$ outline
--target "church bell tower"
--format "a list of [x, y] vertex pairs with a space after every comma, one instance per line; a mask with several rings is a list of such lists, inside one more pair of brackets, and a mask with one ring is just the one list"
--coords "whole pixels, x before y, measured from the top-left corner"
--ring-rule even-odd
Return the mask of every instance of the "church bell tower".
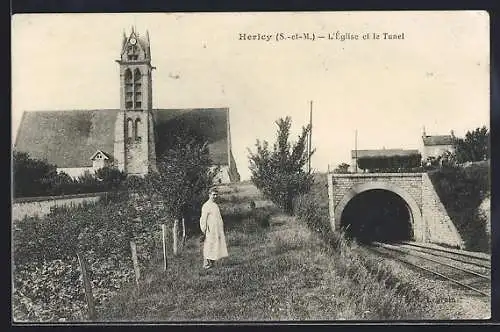
[[120, 170], [124, 171], [129, 175], [143, 175], [156, 170], [155, 140], [152, 110], [152, 71], [156, 68], [151, 65], [151, 59], [149, 33], [147, 31], [145, 37], [140, 36], [133, 28], [129, 36], [123, 35], [120, 59], [115, 61], [120, 65], [120, 111], [115, 124], [115, 133], [114, 154], [116, 165]]

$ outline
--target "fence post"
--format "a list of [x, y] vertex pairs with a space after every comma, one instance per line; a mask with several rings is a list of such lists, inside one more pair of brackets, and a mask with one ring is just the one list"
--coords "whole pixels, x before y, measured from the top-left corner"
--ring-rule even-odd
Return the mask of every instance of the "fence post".
[[174, 220], [173, 229], [173, 251], [174, 255], [177, 255], [178, 253], [178, 228], [179, 220], [177, 219]]
[[185, 220], [186, 219], [182, 218], [182, 249], [185, 245], [186, 237], [186, 227]]
[[77, 256], [79, 263], [82, 275], [86, 300], [88, 308], [88, 317], [90, 321], [95, 320], [96, 314], [92, 289], [91, 283], [88, 277], [87, 272], [87, 263], [83, 254], [82, 254], [77, 251]]
[[162, 232], [163, 254], [164, 260], [163, 270], [166, 271], [167, 269], [167, 231], [166, 224], [162, 224], [161, 226]]
[[329, 208], [329, 217], [332, 230], [336, 230], [335, 212], [334, 199], [334, 191], [333, 174], [331, 173], [327, 173], [328, 192]]
[[136, 284], [139, 285], [140, 276], [140, 272], [137, 255], [136, 243], [134, 241], [130, 241], [130, 243], [132, 255], [133, 264], [135, 273], [136, 280]]

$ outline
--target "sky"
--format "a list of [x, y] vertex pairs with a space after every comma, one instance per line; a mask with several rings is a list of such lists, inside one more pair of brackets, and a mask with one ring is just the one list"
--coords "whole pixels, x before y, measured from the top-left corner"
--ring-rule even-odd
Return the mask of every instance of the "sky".
[[[149, 30], [153, 67], [153, 108], [170, 108], [229, 107], [232, 149], [242, 179], [249, 179], [248, 148], [255, 150], [256, 139], [274, 142], [276, 134], [275, 120], [289, 115], [293, 121], [291, 138], [295, 141], [303, 126], [308, 124], [311, 99], [313, 119], [312, 145], [316, 150], [311, 162], [314, 170], [325, 171], [343, 162], [350, 163], [350, 151], [354, 149], [356, 130], [358, 149], [400, 148], [417, 150], [420, 146], [423, 126], [428, 134], [449, 134], [452, 129], [457, 136], [483, 125], [489, 126], [489, 17], [485, 11], [404, 12], [227, 13], [33, 14], [14, 15], [12, 21], [12, 130], [14, 143], [23, 111], [120, 108], [119, 66], [115, 61], [120, 55], [123, 32], [130, 34], [132, 25], [142, 35]], [[314, 40], [293, 39], [294, 34], [315, 36]], [[399, 35], [403, 39], [384, 39], [384, 34]], [[242, 34], [256, 36], [256, 39], [242, 39]], [[272, 37], [264, 41], [259, 35]]]

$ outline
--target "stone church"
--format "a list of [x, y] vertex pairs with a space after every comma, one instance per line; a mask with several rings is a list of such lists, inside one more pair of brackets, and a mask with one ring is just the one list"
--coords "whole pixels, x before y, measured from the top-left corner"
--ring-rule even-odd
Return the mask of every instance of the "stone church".
[[93, 172], [106, 165], [113, 166], [130, 175], [144, 175], [156, 169], [156, 153], [160, 144], [169, 144], [158, 140], [171, 137], [175, 131], [187, 128], [191, 132], [201, 135], [208, 143], [209, 154], [214, 166], [221, 167], [216, 182], [223, 183], [239, 181], [239, 176], [232, 153], [228, 108], [166, 109], [154, 109], [152, 103], [152, 76], [154, 68], [151, 63], [150, 41], [148, 32], [143, 36], [133, 30], [129, 36], [123, 35], [122, 46], [119, 60], [115, 60], [120, 66], [120, 109], [43, 111], [25, 111], [19, 127], [14, 149], [23, 152], [27, 152], [30, 157], [45, 160], [71, 176], [76, 177], [87, 171]]

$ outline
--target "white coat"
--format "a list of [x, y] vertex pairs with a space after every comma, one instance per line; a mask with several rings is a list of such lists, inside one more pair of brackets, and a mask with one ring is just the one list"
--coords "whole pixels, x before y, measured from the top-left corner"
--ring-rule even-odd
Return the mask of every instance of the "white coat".
[[211, 200], [209, 200], [203, 204], [200, 220], [200, 228], [205, 234], [205, 238], [203, 252], [204, 259], [216, 260], [228, 256], [226, 241], [224, 233], [223, 222], [218, 205]]

